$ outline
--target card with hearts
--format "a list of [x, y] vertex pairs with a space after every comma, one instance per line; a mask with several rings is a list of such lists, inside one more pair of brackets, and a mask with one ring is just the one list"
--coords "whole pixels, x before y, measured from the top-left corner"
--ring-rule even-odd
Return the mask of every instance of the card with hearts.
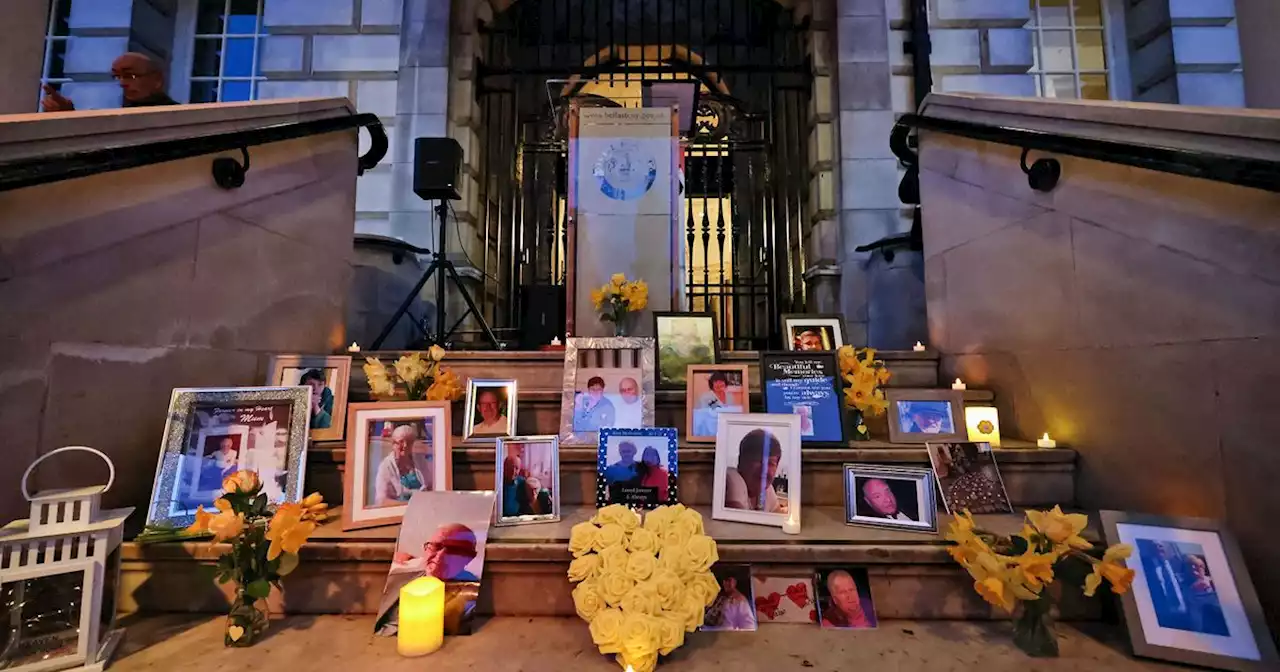
[[757, 621], [762, 624], [769, 623], [817, 623], [815, 596], [811, 576], [797, 575], [774, 575], [762, 574], [757, 571], [753, 576]]

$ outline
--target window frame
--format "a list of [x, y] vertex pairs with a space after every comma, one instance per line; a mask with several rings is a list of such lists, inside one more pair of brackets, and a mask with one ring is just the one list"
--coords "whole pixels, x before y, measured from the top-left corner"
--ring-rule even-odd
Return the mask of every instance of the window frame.
[[[1072, 75], [1075, 85], [1075, 96], [1071, 100], [1083, 100], [1081, 75], [1103, 75], [1106, 79], [1108, 90], [1108, 100], [1128, 100], [1132, 98], [1132, 87], [1129, 75], [1124, 3], [1116, 0], [1100, 0], [1100, 26], [1080, 26], [1076, 25], [1075, 5], [1079, 0], [1068, 0], [1068, 25], [1061, 27], [1045, 27], [1042, 20], [1042, 0], [1030, 0], [1032, 19], [1026, 27], [1032, 34], [1032, 44], [1035, 65], [1027, 72], [1035, 78], [1037, 97], [1046, 97], [1044, 86], [1046, 76], [1063, 75]], [[1044, 56], [1043, 35], [1047, 32], [1069, 33], [1072, 60], [1071, 69], [1046, 69]], [[1081, 69], [1079, 62], [1079, 32], [1101, 31], [1103, 52], [1106, 59], [1105, 69]]]
[[[197, 32], [200, 0], [179, 0], [175, 22], [174, 41], [171, 71], [170, 95], [177, 101], [185, 103], [191, 102], [194, 85], [201, 82], [214, 82], [217, 90], [217, 100], [212, 102], [228, 102], [223, 100], [223, 83], [228, 82], [249, 82], [249, 101], [258, 100], [258, 86], [267, 79], [260, 71], [260, 61], [264, 40], [268, 35], [264, 28], [265, 0], [254, 0], [258, 6], [254, 33], [228, 33], [228, 22], [224, 20], [220, 34], [206, 34]], [[227, 39], [253, 39], [252, 69], [249, 76], [225, 76]], [[220, 39], [218, 74], [214, 76], [195, 76], [193, 71], [196, 48], [198, 41]], [[232, 0], [217, 0], [223, 3], [223, 17], [229, 15]]]

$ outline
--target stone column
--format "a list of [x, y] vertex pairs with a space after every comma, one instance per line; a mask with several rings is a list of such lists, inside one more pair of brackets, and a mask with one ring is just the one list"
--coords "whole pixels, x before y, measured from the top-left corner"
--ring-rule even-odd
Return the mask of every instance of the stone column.
[[1280, 69], [1270, 66], [1280, 62], [1280, 42], [1274, 38], [1280, 31], [1280, 4], [1271, 0], [1235, 0], [1237, 21], [1243, 63], [1245, 67], [1244, 76], [1247, 106], [1254, 108], [1280, 108]]
[[37, 109], [44, 51], [43, 40], [46, 31], [49, 11], [48, 0], [27, 0], [23, 2], [9, 3], [4, 10], [4, 21], [0, 23], [0, 114], [30, 113]]
[[1234, 1], [1224, 0], [1190, 2], [1186, 0], [1142, 0], [1127, 8], [1126, 19], [1131, 77], [1133, 82], [1133, 99], [1144, 102], [1175, 103], [1204, 106], [1242, 107], [1245, 103], [1245, 89], [1239, 36], [1236, 27]]
[[[817, 2], [809, 5], [808, 11], [812, 12], [807, 49], [811, 60], [813, 81], [808, 114], [809, 131], [808, 140], [810, 226], [805, 228], [806, 264], [804, 279], [807, 289], [807, 310], [819, 313], [841, 313], [840, 288], [841, 236], [837, 195], [836, 147], [837, 143], [836, 85], [834, 76], [835, 43], [832, 31], [836, 26], [836, 8], [832, 2]], [[802, 6], [796, 12], [795, 20], [801, 21], [804, 16]]]
[[930, 37], [933, 47], [930, 64], [933, 73], [935, 90], [950, 92], [960, 91], [1015, 96], [1036, 96], [1035, 81], [1027, 72], [1032, 66], [1032, 33], [1024, 28], [1031, 15], [1031, 4], [1026, 0], [937, 0], [930, 17]]

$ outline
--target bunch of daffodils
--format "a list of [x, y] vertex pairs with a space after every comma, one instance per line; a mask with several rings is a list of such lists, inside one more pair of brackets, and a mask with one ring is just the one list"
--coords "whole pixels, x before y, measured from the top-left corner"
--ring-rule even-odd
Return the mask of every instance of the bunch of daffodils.
[[605, 321], [620, 322], [627, 313], [642, 310], [647, 306], [648, 294], [647, 284], [642, 280], [628, 281], [623, 273], [617, 273], [612, 275], [609, 283], [591, 292], [591, 299], [595, 309], [602, 312], [601, 319]]
[[1132, 584], [1135, 572], [1122, 564], [1133, 551], [1129, 545], [1117, 544], [1105, 549], [1100, 558], [1090, 542], [1079, 536], [1089, 522], [1084, 514], [1065, 514], [1056, 506], [1050, 511], [1026, 511], [1027, 522], [1020, 533], [1011, 537], [995, 535], [976, 528], [972, 516], [966, 511], [956, 516], [944, 537], [955, 544], [947, 549], [951, 556], [967, 570], [974, 580], [975, 591], [991, 604], [1011, 613], [1019, 601], [1038, 600], [1067, 562], [1086, 563], [1093, 568], [1084, 580], [1083, 591], [1085, 596], [1092, 597], [1105, 578], [1115, 593], [1125, 593]]
[[874, 417], [884, 414], [887, 409], [887, 400], [882, 387], [891, 379], [891, 374], [884, 362], [875, 358], [876, 352], [873, 348], [860, 348], [856, 349], [851, 346], [843, 346], [838, 351], [840, 372], [845, 381], [845, 408], [857, 411], [860, 417], [856, 429], [859, 439], [869, 439], [867, 427], [860, 421], [864, 417]]
[[377, 358], [367, 357], [363, 368], [373, 396], [381, 400], [396, 398], [399, 392], [397, 384], [403, 385], [405, 398], [411, 401], [425, 400], [440, 401], [453, 401], [461, 398], [465, 390], [462, 382], [456, 374], [443, 368], [440, 363], [445, 356], [445, 350], [438, 345], [432, 345], [425, 353], [417, 352], [401, 356], [390, 369]]
[[578, 584], [572, 592], [578, 616], [589, 623], [592, 638], [602, 654], [615, 654], [619, 666], [639, 672], [652, 672], [660, 655], [667, 655], [684, 643], [684, 635], [702, 626], [705, 610], [715, 599], [720, 589], [709, 568], [719, 559], [715, 542], [704, 534], [703, 520], [699, 513], [680, 504], [652, 509], [642, 520], [639, 514], [619, 504], [599, 509], [595, 517], [572, 528], [569, 548], [574, 557], [568, 572], [570, 581]]

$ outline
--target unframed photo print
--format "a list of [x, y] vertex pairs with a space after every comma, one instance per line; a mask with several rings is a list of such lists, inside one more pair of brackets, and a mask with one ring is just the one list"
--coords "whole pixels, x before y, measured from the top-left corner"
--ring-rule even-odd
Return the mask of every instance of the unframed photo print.
[[787, 574], [772, 575], [764, 574], [760, 571], [753, 571], [753, 582], [757, 620], [759, 624], [774, 623], [817, 623], [817, 607], [813, 585], [813, 575]]
[[757, 627], [756, 609], [754, 604], [751, 566], [746, 564], [733, 564], [717, 563], [710, 569], [720, 587], [720, 591], [713, 603], [706, 608], [703, 624], [700, 629], [704, 631], [755, 631]]
[[1012, 513], [1012, 507], [1005, 489], [989, 444], [983, 443], [960, 442], [956, 443], [929, 443], [925, 445], [948, 512], [954, 514], [966, 509], [974, 514], [994, 513]]
[[816, 571], [814, 582], [817, 592], [818, 613], [822, 629], [865, 629], [876, 628], [878, 624], [867, 571], [861, 568], [849, 567]]

